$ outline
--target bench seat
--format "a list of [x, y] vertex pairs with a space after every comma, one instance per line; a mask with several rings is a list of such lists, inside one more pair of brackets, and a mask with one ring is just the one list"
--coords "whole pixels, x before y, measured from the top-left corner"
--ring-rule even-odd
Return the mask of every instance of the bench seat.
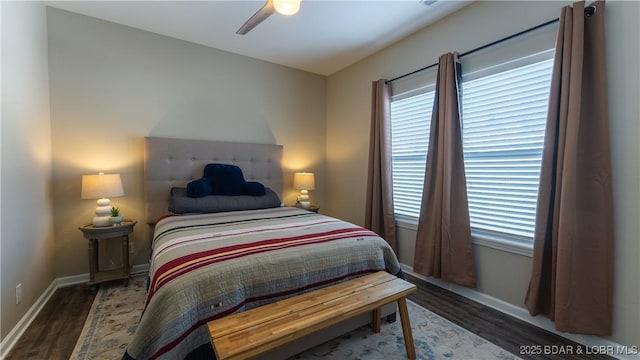
[[381, 324], [380, 307], [397, 300], [399, 310], [407, 354], [410, 359], [415, 359], [415, 350], [407, 311], [406, 296], [417, 289], [414, 285], [392, 275], [381, 271], [324, 288], [215, 320], [208, 323], [208, 329], [216, 355], [219, 360], [229, 360], [250, 359], [284, 345], [302, 337], [366, 312], [372, 312], [372, 326], [375, 332], [379, 332]]

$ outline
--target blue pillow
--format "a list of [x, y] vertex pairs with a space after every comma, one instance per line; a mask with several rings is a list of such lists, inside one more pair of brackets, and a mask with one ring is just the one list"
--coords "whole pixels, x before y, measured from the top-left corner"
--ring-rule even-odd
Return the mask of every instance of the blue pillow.
[[264, 185], [258, 182], [257, 182], [250, 181], [245, 183], [243, 194], [245, 195], [256, 196], [261, 196], [265, 195], [266, 191]]
[[204, 171], [204, 178], [207, 178], [211, 184], [211, 195], [228, 195], [232, 196], [237, 195], [243, 195], [244, 191], [245, 181], [241, 170], [238, 166], [226, 164], [206, 164]]
[[197, 198], [206, 196], [211, 195], [212, 191], [211, 183], [210, 183], [209, 179], [205, 178], [201, 178], [192, 181], [187, 184], [186, 191], [187, 196], [190, 197]]

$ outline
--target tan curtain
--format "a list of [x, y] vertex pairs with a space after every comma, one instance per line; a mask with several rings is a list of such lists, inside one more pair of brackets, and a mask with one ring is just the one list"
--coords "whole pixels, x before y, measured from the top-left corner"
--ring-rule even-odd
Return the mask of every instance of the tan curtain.
[[431, 123], [431, 130], [423, 194], [415, 248], [414, 271], [424, 275], [436, 277], [446, 281], [472, 287], [476, 286], [475, 268], [471, 241], [469, 216], [460, 119], [458, 83], [459, 79], [459, 62], [456, 53], [448, 53], [440, 57], [437, 81]]
[[557, 40], [543, 155], [536, 221], [532, 276], [525, 302], [532, 315], [543, 314], [555, 321], [556, 329], [566, 332], [601, 335], [611, 335], [612, 327], [613, 245], [613, 217], [609, 141], [604, 22], [605, 14], [605, 1], [597, 1], [594, 16], [584, 16], [584, 1], [562, 8]]
[[372, 101], [368, 174], [366, 204], [365, 227], [375, 232], [386, 240], [397, 253], [396, 230], [394, 216], [394, 211], [392, 185], [391, 144], [390, 101], [390, 87], [383, 79], [372, 83]]

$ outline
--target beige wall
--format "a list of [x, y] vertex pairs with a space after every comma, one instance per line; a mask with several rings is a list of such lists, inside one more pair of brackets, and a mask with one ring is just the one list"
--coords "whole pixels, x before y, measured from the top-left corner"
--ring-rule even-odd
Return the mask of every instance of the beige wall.
[[614, 318], [614, 339], [624, 339], [627, 344], [640, 345], [640, 178], [640, 143], [640, 132], [640, 1], [607, 1], [607, 69], [608, 67], [610, 129], [613, 178], [615, 247]]
[[[120, 207], [125, 217], [140, 220], [132, 236], [136, 250], [131, 263], [144, 264], [148, 262], [149, 230], [143, 222], [142, 166], [143, 156], [143, 136], [155, 136], [282, 144], [284, 148], [285, 186], [284, 199], [286, 203], [295, 203], [295, 193], [291, 187], [293, 171], [306, 170], [316, 172], [318, 187], [311, 195], [322, 206], [326, 186], [325, 165], [325, 110], [326, 78], [321, 76], [88, 17], [48, 7], [53, 165], [53, 185], [56, 250], [55, 277], [88, 273], [87, 247], [77, 227], [91, 220], [96, 201], [80, 199], [80, 175], [101, 171], [121, 173], [126, 197], [111, 199], [113, 204]], [[120, 260], [116, 249], [109, 249], [102, 265], [109, 266]]]
[[[2, 93], [1, 134], [0, 150], [1, 154], [1, 187], [0, 194], [1, 204], [0, 227], [1, 319], [1, 336], [3, 340], [10, 331], [44, 292], [53, 280], [53, 229], [51, 215], [51, 153], [47, 51], [47, 33], [44, 4], [37, 2], [6, 2], [1, 3], [2, 20]], [[22, 302], [16, 306], [16, 286], [22, 283]]]
[[[570, 2], [494, 2], [480, 1], [468, 6], [440, 21], [329, 77], [327, 99], [327, 176], [329, 180], [326, 209], [330, 215], [363, 224], [364, 214], [370, 111], [371, 81], [381, 78], [392, 78], [436, 62], [439, 55], [451, 51], [464, 52], [559, 16], [561, 6]], [[640, 178], [638, 138], [640, 121], [638, 103], [640, 97], [639, 84], [638, 48], [640, 44], [638, 18], [640, 11], [638, 2], [607, 1], [607, 49], [614, 188], [615, 216], [615, 257], [614, 332], [611, 339], [622, 344], [637, 345], [640, 338], [639, 282], [640, 270], [637, 259], [640, 252], [638, 242], [640, 210]], [[479, 291], [522, 308], [530, 276], [531, 258], [476, 245], [474, 249], [477, 265]], [[399, 254], [402, 262], [412, 266], [415, 230], [400, 228], [399, 233]]]

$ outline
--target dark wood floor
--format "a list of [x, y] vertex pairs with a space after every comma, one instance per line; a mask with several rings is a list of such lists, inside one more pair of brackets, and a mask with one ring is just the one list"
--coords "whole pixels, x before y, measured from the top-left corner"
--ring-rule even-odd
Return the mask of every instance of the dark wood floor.
[[83, 284], [57, 289], [5, 359], [55, 359], [64, 360], [69, 359], [81, 332], [97, 291], [97, 287]]
[[[408, 280], [418, 285], [418, 291], [409, 297], [412, 301], [469, 330], [510, 352], [524, 359], [605, 359], [605, 356], [590, 356], [565, 354], [561, 355], [545, 354], [529, 355], [521, 351], [537, 351], [539, 345], [543, 353], [546, 345], [548, 350], [573, 349], [574, 354], [580, 345], [538, 328], [451, 292], [416, 278], [407, 275]], [[6, 358], [8, 360], [25, 359], [67, 360], [74, 348], [98, 288], [76, 285], [70, 287], [58, 289]]]
[[[514, 354], [524, 359], [556, 359], [560, 360], [587, 359], [614, 359], [603, 355], [585, 355], [585, 348], [574, 342], [532, 325], [459, 295], [417, 278], [407, 275], [407, 280], [417, 285], [417, 292], [409, 296], [409, 299], [439, 315]], [[573, 354], [558, 354], [559, 351], [573, 351]]]

